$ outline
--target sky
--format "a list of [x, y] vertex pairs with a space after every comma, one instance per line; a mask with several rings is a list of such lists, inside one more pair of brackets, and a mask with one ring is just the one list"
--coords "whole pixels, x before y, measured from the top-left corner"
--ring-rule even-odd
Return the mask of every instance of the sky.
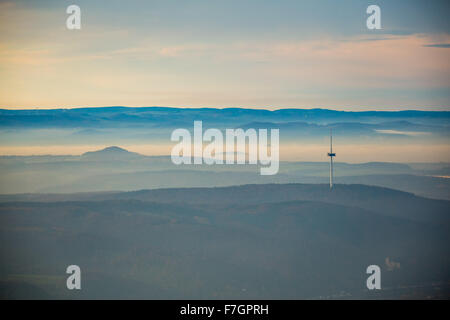
[[[278, 109], [283, 108], [325, 108], [343, 110], [401, 110], [405, 109], [450, 110], [450, 5], [449, 1], [427, 1], [405, 0], [388, 1], [282, 0], [225, 0], [97, 1], [72, 0], [68, 1], [0, 1], [0, 108], [58, 108], [112, 106], [236, 107]], [[66, 7], [76, 3], [81, 9], [81, 30], [67, 30], [66, 25]], [[381, 30], [369, 30], [366, 26], [366, 9], [371, 3], [381, 7]]]

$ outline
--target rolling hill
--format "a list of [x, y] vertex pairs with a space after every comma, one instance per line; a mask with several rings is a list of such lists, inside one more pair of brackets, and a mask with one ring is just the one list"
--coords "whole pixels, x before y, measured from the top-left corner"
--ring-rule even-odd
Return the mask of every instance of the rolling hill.
[[[390, 189], [357, 185], [338, 185], [331, 192], [326, 185], [271, 184], [215, 188], [194, 188], [147, 190], [133, 192], [60, 195], [36, 195], [23, 202], [14, 197], [0, 203], [1, 253], [3, 263], [0, 272], [0, 293], [2, 297], [18, 298], [35, 294], [33, 298], [101, 298], [282, 299], [345, 297], [360, 298], [399, 298], [405, 295], [419, 296], [425, 292], [404, 288], [420, 286], [432, 292], [432, 297], [449, 298], [450, 264], [448, 256], [449, 228], [448, 201], [430, 200]], [[65, 289], [65, 266], [78, 263], [83, 271], [83, 290], [73, 293]], [[365, 267], [377, 263], [382, 269], [382, 286], [388, 290], [375, 293], [367, 291], [365, 285]]]

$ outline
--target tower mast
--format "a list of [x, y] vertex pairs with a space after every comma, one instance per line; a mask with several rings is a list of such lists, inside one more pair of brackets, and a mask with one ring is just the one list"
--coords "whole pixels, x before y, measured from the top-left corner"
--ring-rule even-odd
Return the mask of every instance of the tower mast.
[[330, 127], [330, 151], [328, 154], [328, 155], [330, 158], [330, 189], [332, 189], [333, 185], [333, 157], [337, 156], [335, 155], [337, 154], [333, 153], [332, 146], [332, 130]]

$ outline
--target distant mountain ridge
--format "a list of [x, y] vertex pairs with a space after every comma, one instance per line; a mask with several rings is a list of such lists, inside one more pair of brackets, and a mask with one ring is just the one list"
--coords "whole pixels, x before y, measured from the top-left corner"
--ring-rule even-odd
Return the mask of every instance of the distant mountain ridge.
[[297, 183], [281, 184], [255, 184], [236, 186], [205, 188], [207, 187], [157, 189], [122, 192], [67, 194], [46, 194], [0, 196], [0, 203], [11, 201], [85, 201], [95, 199], [100, 201], [113, 200], [133, 200], [163, 203], [218, 206], [223, 205], [232, 205], [238, 203], [242, 205], [255, 205], [263, 203], [272, 203], [298, 201], [311, 201], [357, 207], [367, 210], [375, 210], [389, 216], [421, 221], [429, 221], [440, 222], [450, 227], [450, 216], [447, 211], [450, 205], [450, 201], [429, 199], [417, 196], [411, 193], [382, 187], [354, 184], [336, 184], [331, 191], [328, 184], [301, 184]]
[[410, 121], [448, 123], [450, 116], [450, 111], [420, 111], [416, 110], [402, 111], [341, 111], [326, 109], [280, 109], [276, 110], [233, 108], [216, 109], [212, 108], [182, 108], [160, 107], [142, 107], [138, 108], [124, 107], [103, 107], [97, 108], [15, 110], [0, 109], [0, 127], [60, 127], [64, 128], [75, 127], [93, 128], [97, 126], [108, 127], [123, 127], [131, 124], [140, 126], [144, 125], [173, 126], [185, 123], [191, 123], [195, 120], [202, 120], [206, 123], [213, 124], [231, 124], [236, 122], [245, 123], [256, 121], [284, 122], [303, 121], [315, 123], [327, 123], [331, 121], [349, 121], [353, 122], [364, 121], [371, 123], [391, 121]]
[[[328, 182], [329, 162], [280, 162], [280, 172], [274, 176], [260, 176], [258, 165], [218, 165], [178, 166], [173, 164], [170, 155], [160, 156], [148, 156], [129, 151], [119, 146], [112, 146], [103, 149], [87, 152], [81, 155], [41, 156], [0, 156], [0, 168], [4, 173], [0, 187], [0, 194], [29, 193], [63, 193], [109, 191], [128, 191], [132, 190], [191, 187], [218, 187], [253, 184], [286, 183], [322, 184]], [[344, 183], [374, 185], [410, 192], [427, 197], [438, 199], [449, 199], [450, 179], [445, 178], [450, 173], [448, 163], [434, 164], [378, 162], [355, 163], [335, 162], [335, 181], [340, 184]]]

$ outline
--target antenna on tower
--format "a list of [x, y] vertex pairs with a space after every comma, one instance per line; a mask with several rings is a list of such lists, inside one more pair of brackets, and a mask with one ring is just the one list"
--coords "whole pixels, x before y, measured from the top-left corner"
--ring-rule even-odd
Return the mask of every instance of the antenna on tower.
[[333, 187], [333, 157], [337, 156], [335, 155], [337, 154], [333, 153], [332, 146], [332, 130], [330, 127], [330, 151], [328, 154], [328, 155], [330, 158], [330, 189], [334, 188]]

